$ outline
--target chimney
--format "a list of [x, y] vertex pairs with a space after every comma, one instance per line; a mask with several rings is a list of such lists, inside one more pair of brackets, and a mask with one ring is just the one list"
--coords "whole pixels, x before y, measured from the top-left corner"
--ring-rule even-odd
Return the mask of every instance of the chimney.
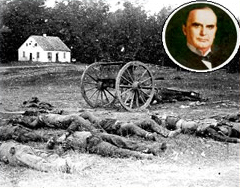
[[43, 34], [43, 37], [46, 37], [47, 35], [48, 34]]

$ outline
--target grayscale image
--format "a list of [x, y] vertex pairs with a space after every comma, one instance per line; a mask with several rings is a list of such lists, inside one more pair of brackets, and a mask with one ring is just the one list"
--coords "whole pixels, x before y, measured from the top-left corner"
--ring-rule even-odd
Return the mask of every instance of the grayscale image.
[[[239, 38], [240, 0], [200, 1], [210, 6], [187, 12], [185, 25], [181, 23], [182, 17], [177, 13], [179, 8], [198, 3], [198, 1], [175, 0], [0, 0], [0, 187], [227, 187], [238, 187], [240, 182], [239, 173], [240, 114], [239, 109]], [[209, 68], [208, 59], [204, 63], [207, 67], [190, 68], [188, 64], [181, 65], [178, 59], [182, 59], [184, 49], [190, 46], [193, 51], [205, 54], [214, 53], [213, 46], [218, 50], [216, 60], [218, 64]], [[204, 37], [207, 29], [212, 36], [208, 38]], [[205, 16], [200, 16], [199, 12], [204, 12]], [[190, 63], [198, 63], [193, 58]]]

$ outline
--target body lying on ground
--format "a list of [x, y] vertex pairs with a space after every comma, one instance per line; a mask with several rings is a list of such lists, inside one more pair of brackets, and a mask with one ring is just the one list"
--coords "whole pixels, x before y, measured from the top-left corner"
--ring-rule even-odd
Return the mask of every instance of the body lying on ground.
[[[14, 140], [18, 142], [24, 143], [32, 141], [35, 142], [46, 142], [51, 138], [57, 134], [55, 132], [55, 134], [47, 132], [42, 130], [37, 131], [30, 129], [18, 124], [13, 125], [9, 124], [5, 125], [0, 126], [0, 140], [5, 141], [10, 140]], [[59, 129], [58, 134], [60, 135], [64, 133], [64, 131], [62, 130], [60, 131]]]
[[[75, 131], [71, 130], [69, 131], [63, 130], [55, 135], [52, 133], [46, 133], [46, 131], [42, 131], [34, 130], [30, 129], [18, 124], [10, 125], [0, 126], [0, 140], [7, 140], [12, 139], [22, 143], [32, 141], [39, 141], [51, 143], [49, 142], [54, 138], [59, 137], [62, 135], [66, 137], [65, 141], [69, 143], [71, 147], [78, 151], [82, 151], [92, 153], [99, 154], [103, 156], [109, 156], [116, 157], [114, 156], [125, 157], [134, 157], [142, 159], [143, 158], [150, 158], [154, 155], [159, 155], [166, 150], [166, 143], [161, 143], [161, 144], [157, 142], [149, 145], [144, 144], [139, 141], [133, 141], [121, 136], [110, 134], [96, 130], [90, 132], [82, 131]], [[88, 135], [88, 137], [84, 137], [81, 135]]]
[[200, 136], [211, 137], [216, 140], [228, 142], [239, 143], [239, 123], [235, 122], [229, 123], [234, 118], [230, 115], [228, 119], [218, 120], [215, 118], [205, 119], [197, 121], [186, 121], [178, 117], [172, 116], [168, 116], [164, 118], [159, 118], [153, 115], [152, 118], [148, 118], [142, 121], [128, 121], [130, 122], [119, 121], [113, 118], [100, 118], [87, 111], [81, 113], [64, 115], [47, 113], [32, 117], [24, 116], [16, 121], [28, 127], [34, 128], [43, 127], [59, 128], [67, 130], [68, 132], [81, 131], [93, 131], [98, 130], [112, 134], [123, 136], [134, 134], [151, 140], [157, 140], [156, 133], [165, 137], [172, 137], [180, 132], [185, 133], [193, 133]]
[[198, 136], [207, 137], [213, 138], [215, 140], [225, 142], [235, 143], [239, 143], [240, 141], [239, 126], [240, 128], [239, 119], [239, 114], [235, 114], [237, 115], [229, 115], [220, 119], [218, 120], [214, 118], [200, 119], [202, 120], [192, 121], [187, 121], [176, 116], [166, 116], [162, 117], [154, 115], [152, 115], [152, 119], [154, 120], [170, 131], [168, 134], [168, 137], [173, 137], [179, 134], [179, 133], [183, 133], [194, 134]]
[[[233, 116], [232, 114], [228, 119], [213, 118], [196, 121], [186, 121], [178, 117], [172, 116], [168, 116], [164, 118], [153, 116], [142, 121], [128, 121], [130, 122], [119, 121], [113, 118], [100, 118], [96, 116], [92, 113], [85, 111], [81, 113], [64, 115], [48, 113], [49, 114], [40, 114], [42, 115], [27, 117], [29, 116], [23, 116], [23, 118], [17, 119], [17, 122], [22, 124], [25, 126], [32, 128], [44, 127], [59, 128], [67, 130], [68, 132], [81, 131], [93, 131], [98, 130], [112, 134], [123, 136], [134, 134], [138, 136], [146, 138], [150, 140], [157, 140], [157, 134], [161, 135], [165, 137], [172, 137], [180, 132], [185, 133], [192, 133], [200, 136], [211, 137], [216, 140], [227, 142], [238, 143], [239, 141], [239, 122], [232, 122]], [[239, 115], [235, 115], [238, 119], [239, 119]]]
[[100, 132], [78, 131], [72, 132], [74, 133], [67, 132], [60, 137], [56, 139], [49, 140], [47, 145], [49, 149], [54, 148], [55, 144], [57, 144], [63, 147], [62, 149], [65, 151], [69, 149], [72, 149], [76, 151], [86, 152], [98, 154], [102, 156], [121, 157], [133, 157], [141, 159], [148, 158], [146, 159], [151, 159], [153, 155], [160, 155], [167, 149], [166, 143], [161, 143], [145, 144], [138, 141], [134, 141], [121, 136], [105, 133], [107, 132]]
[[41, 150], [36, 150], [29, 146], [13, 141], [6, 141], [8, 142], [4, 142], [0, 143], [0, 161], [2, 161], [7, 164], [9, 164], [13, 166], [23, 166], [46, 172], [66, 172], [66, 173], [70, 172], [70, 167], [67, 160], [59, 157], [57, 154], [50, 154], [45, 151]]
[[50, 103], [40, 101], [38, 98], [39, 97], [32, 97], [32, 98], [28, 100], [23, 102], [23, 107], [28, 108], [34, 108], [46, 110], [50, 110], [50, 111], [54, 109], [54, 105], [53, 107]]
[[126, 122], [122, 121], [118, 121], [117, 119], [112, 118], [108, 118], [102, 119], [95, 116], [91, 113], [86, 111], [85, 112], [73, 114], [68, 114], [66, 115], [49, 113], [41, 114], [37, 116], [22, 116], [13, 120], [13, 124], [20, 124], [24, 126], [29, 128], [34, 129], [45, 127], [62, 129], [74, 132], [75, 131], [90, 131], [99, 130], [103, 132], [120, 135], [120, 136], [135, 135], [145, 138], [149, 140], [157, 140], [157, 134], [164, 136], [167, 134], [163, 128], [150, 118], [143, 120]]

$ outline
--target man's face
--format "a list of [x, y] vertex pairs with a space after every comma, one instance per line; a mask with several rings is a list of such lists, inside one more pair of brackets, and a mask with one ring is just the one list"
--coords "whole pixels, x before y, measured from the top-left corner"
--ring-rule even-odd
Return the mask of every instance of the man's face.
[[217, 29], [217, 18], [214, 12], [210, 9], [205, 8], [207, 9], [198, 9], [192, 10], [189, 14], [186, 25], [183, 25], [183, 32], [187, 39], [187, 42], [195, 47], [201, 51], [207, 51], [212, 46], [215, 36]]

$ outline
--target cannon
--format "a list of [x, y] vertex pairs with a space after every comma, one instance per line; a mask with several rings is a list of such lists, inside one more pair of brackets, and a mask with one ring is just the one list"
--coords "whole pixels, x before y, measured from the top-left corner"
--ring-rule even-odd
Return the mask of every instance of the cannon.
[[108, 107], [117, 102], [119, 102], [126, 110], [131, 111], [138, 111], [143, 110], [147, 108], [151, 102], [155, 92], [155, 83], [154, 78], [152, 74], [147, 65], [139, 61], [131, 61], [129, 62], [96, 62], [88, 66], [82, 74], [80, 87], [81, 89], [81, 93], [86, 102], [93, 108], [102, 107]]

